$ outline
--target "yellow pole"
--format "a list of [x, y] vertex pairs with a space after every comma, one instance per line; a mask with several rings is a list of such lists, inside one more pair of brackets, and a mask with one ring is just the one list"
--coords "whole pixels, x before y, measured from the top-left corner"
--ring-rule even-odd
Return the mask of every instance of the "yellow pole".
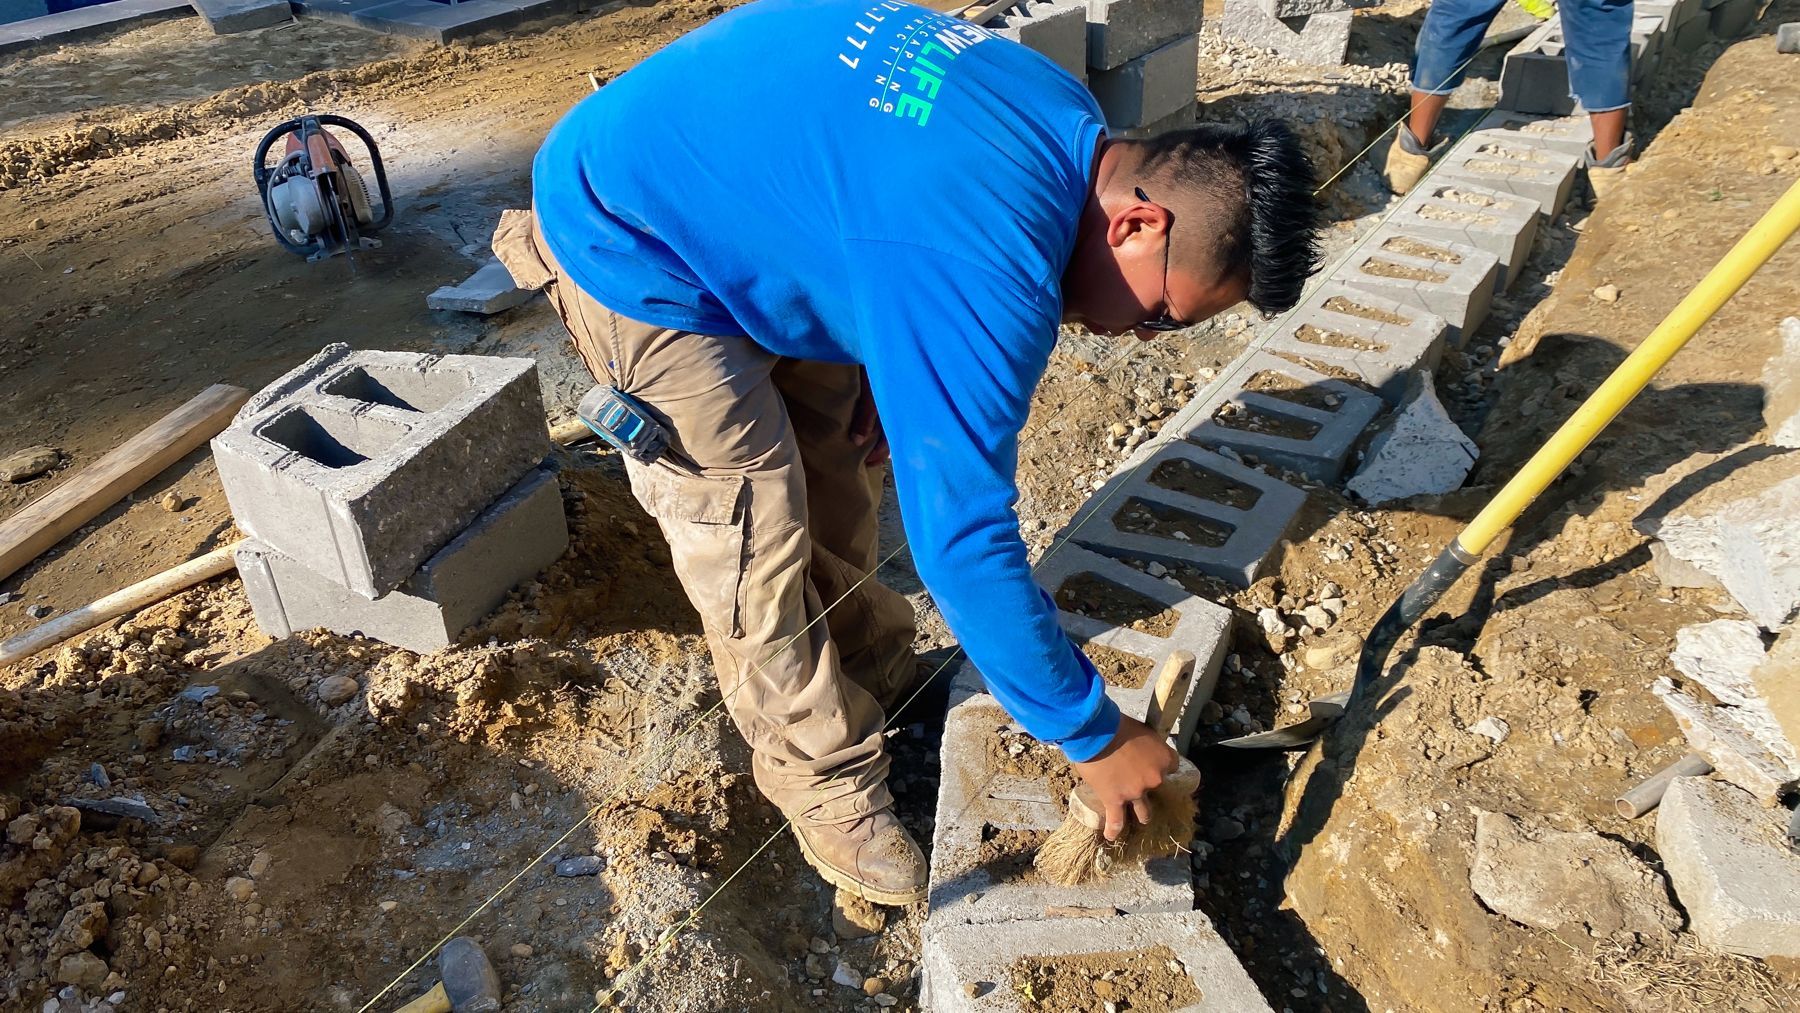
[[1465, 528], [1456, 540], [1456, 547], [1470, 557], [1477, 556], [1537, 498], [1696, 333], [1800, 227], [1800, 182], [1796, 182], [1582, 405]]

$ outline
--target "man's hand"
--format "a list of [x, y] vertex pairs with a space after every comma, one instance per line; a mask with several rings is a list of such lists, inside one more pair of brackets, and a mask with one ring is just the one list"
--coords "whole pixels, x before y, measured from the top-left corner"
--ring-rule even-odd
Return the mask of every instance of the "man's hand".
[[1179, 767], [1180, 756], [1146, 724], [1121, 715], [1119, 728], [1110, 744], [1092, 760], [1071, 763], [1076, 772], [1093, 790], [1105, 813], [1104, 837], [1113, 842], [1125, 831], [1127, 807], [1140, 823], [1148, 824], [1151, 812], [1145, 796]]
[[853, 445], [869, 448], [864, 464], [873, 465], [885, 462], [889, 457], [889, 447], [876, 408], [866, 371], [861, 371], [861, 393], [854, 410], [850, 430]]

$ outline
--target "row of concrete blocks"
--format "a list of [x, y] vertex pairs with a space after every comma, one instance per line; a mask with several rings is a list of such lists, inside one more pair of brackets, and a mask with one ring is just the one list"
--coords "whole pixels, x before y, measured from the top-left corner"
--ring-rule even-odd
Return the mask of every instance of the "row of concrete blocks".
[[333, 344], [252, 398], [211, 447], [238, 528], [249, 536], [238, 561], [259, 625], [273, 637], [315, 627], [368, 636], [421, 652], [448, 645], [462, 629], [498, 604], [510, 589], [559, 557], [568, 541], [558, 483], [541, 466], [549, 447], [533, 360], [364, 351]]
[[[1664, 53], [1691, 52], [1713, 38], [1732, 38], [1741, 34], [1755, 19], [1758, 0], [1642, 0], [1636, 5], [1631, 34], [1631, 81], [1634, 86], [1654, 76]], [[1516, 112], [1561, 116], [1577, 111], [1577, 100], [1571, 95], [1561, 18], [1554, 16], [1521, 41], [1504, 57], [1499, 108]]]
[[1088, 85], [1112, 130], [1126, 136], [1141, 136], [1192, 125], [1194, 115], [1201, 2], [1195, 0], [1029, 0], [990, 19], [987, 28], [1037, 51]]
[[1227, 38], [1274, 51], [1288, 60], [1319, 66], [1335, 66], [1343, 63], [1347, 54], [1353, 6], [1361, 6], [1339, 0], [1226, 0], [1219, 31]]

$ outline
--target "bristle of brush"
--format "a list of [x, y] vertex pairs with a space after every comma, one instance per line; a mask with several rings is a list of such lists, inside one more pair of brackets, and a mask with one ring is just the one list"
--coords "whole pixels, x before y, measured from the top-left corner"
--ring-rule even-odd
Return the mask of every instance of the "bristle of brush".
[[1150, 797], [1151, 821], [1147, 824], [1130, 823], [1118, 842], [1107, 842], [1101, 832], [1090, 828], [1071, 815], [1050, 836], [1034, 858], [1034, 866], [1047, 879], [1061, 886], [1076, 886], [1103, 878], [1122, 862], [1142, 862], [1184, 851], [1192, 844], [1197, 803], [1192, 792], [1164, 787], [1152, 792]]

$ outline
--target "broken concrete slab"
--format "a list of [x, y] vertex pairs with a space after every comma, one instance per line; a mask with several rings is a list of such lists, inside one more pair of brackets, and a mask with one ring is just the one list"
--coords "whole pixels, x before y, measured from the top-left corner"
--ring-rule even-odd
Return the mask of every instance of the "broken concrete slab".
[[1385, 226], [1402, 235], [1464, 244], [1488, 251], [1498, 258], [1502, 270], [1497, 280], [1500, 291], [1514, 282], [1530, 253], [1539, 223], [1538, 202], [1458, 180], [1438, 182], [1428, 176], [1424, 184], [1413, 190], [1389, 218]]
[[[980, 924], [937, 928], [928, 924], [922, 936], [923, 1005], [937, 1013], [1025, 1013], [1042, 1007], [1017, 986], [1015, 976], [1028, 962], [1040, 965], [1079, 957], [1090, 967], [1097, 960], [1124, 960], [1145, 955], [1178, 971], [1193, 991], [1173, 996], [1166, 1007], [1177, 1013], [1272, 1013], [1259, 990], [1202, 911], [1117, 916], [1101, 911], [1094, 917], [1062, 917], [1008, 926], [1004, 933]], [[1101, 1008], [1104, 1004], [1091, 993], [1069, 999], [1069, 1008]]]
[[1410, 377], [1417, 371], [1435, 369], [1441, 357], [1448, 326], [1442, 317], [1364, 290], [1329, 280], [1308, 292], [1264, 344], [1265, 351], [1319, 370], [1321, 364], [1348, 372], [1381, 394], [1391, 404], [1399, 405], [1406, 396]]
[[1198, 53], [1198, 35], [1188, 34], [1160, 46], [1111, 69], [1090, 71], [1089, 88], [1104, 114], [1108, 128], [1127, 129], [1141, 127], [1165, 119], [1194, 105], [1196, 100]]
[[1446, 342], [1461, 348], [1487, 316], [1497, 284], [1499, 265], [1496, 255], [1465, 244], [1406, 235], [1388, 228], [1379, 229], [1354, 253], [1339, 263], [1330, 280], [1441, 317], [1446, 324]]
[[1566, 832], [1528, 827], [1508, 814], [1478, 810], [1470, 878], [1472, 891], [1489, 910], [1522, 924], [1551, 931], [1574, 927], [1601, 939], [1622, 931], [1662, 937], [1679, 930], [1683, 920], [1670, 902], [1664, 878], [1620, 843], [1590, 832]]
[[1377, 431], [1371, 439], [1358, 470], [1344, 487], [1348, 493], [1373, 506], [1419, 495], [1448, 493], [1462, 486], [1480, 453], [1478, 447], [1452, 420], [1437, 397], [1430, 371], [1415, 373], [1406, 401]]
[[1706, 946], [1759, 958], [1800, 958], [1800, 856], [1788, 846], [1786, 836], [1787, 811], [1760, 808], [1749, 795], [1727, 784], [1703, 778], [1685, 777], [1671, 781], [1657, 814], [1656, 847], [1679, 900], [1689, 915], [1692, 931]]
[[536, 290], [517, 288], [510, 273], [498, 259], [491, 259], [472, 275], [457, 285], [441, 287], [426, 296], [429, 309], [459, 311], [485, 315], [493, 315], [522, 304], [536, 294]]
[[1781, 795], [1796, 784], [1795, 771], [1789, 761], [1760, 743], [1736, 722], [1734, 714], [1727, 708], [1711, 706], [1677, 690], [1668, 679], [1660, 679], [1651, 687], [1670, 712], [1693, 751], [1705, 757], [1721, 777], [1751, 793], [1766, 805], [1779, 806]]
[[1219, 30], [1221, 35], [1250, 45], [1273, 50], [1281, 56], [1294, 62], [1322, 66], [1337, 66], [1343, 64], [1347, 52], [1353, 11], [1314, 14], [1308, 17], [1283, 19], [1271, 16], [1262, 7], [1263, 0], [1226, 0]]
[[1198, 0], [1086, 0], [1086, 64], [1095, 71], [1111, 70], [1181, 37], [1196, 34], [1202, 22], [1202, 3]]
[[399, 588], [371, 602], [255, 540], [246, 541], [237, 554], [239, 571], [260, 629], [279, 640], [305, 629], [322, 628], [341, 634], [360, 634], [422, 654], [452, 645], [461, 633], [501, 604], [511, 590], [552, 564], [567, 549], [568, 533], [559, 487], [553, 472], [533, 471], [426, 562]]
[[1781, 634], [1751, 676], [1755, 690], [1766, 704], [1773, 719], [1791, 749], [1800, 749], [1800, 627], [1793, 627]]
[[1650, 544], [1651, 564], [1658, 579], [1665, 587], [1673, 589], [1698, 589], [1723, 590], [1723, 585], [1707, 573], [1673, 556], [1662, 542], [1653, 540]]
[[215, 35], [226, 35], [291, 22], [294, 16], [288, 0], [193, 0], [193, 6], [206, 19]]
[[1780, 324], [1781, 349], [1766, 363], [1762, 376], [1764, 391], [1763, 419], [1768, 430], [1768, 441], [1775, 445], [1788, 448], [1800, 448], [1800, 317], [1787, 317]]
[[1566, 204], [1583, 163], [1583, 156], [1538, 143], [1519, 133], [1475, 131], [1467, 135], [1445, 154], [1433, 172], [1434, 179], [1462, 179], [1485, 188], [1534, 200], [1545, 223], [1554, 218]]
[[250, 399], [230, 426], [211, 443], [221, 482], [237, 523], [249, 536], [344, 587], [371, 600], [392, 591], [542, 460], [550, 448], [534, 359], [353, 350], [333, 344]]
[[1683, 675], [1704, 687], [1723, 704], [1741, 708], [1757, 698], [1750, 674], [1763, 662], [1766, 652], [1760, 631], [1755, 624], [1744, 620], [1721, 619], [1683, 627], [1677, 631], [1675, 648], [1671, 654], [1671, 662]]
[[1085, 84], [1087, 78], [1087, 25], [1088, 5], [1080, 0], [1056, 0], [1052, 2], [1031, 1], [1013, 7], [987, 23], [986, 27], [1043, 55]]
[[1674, 556], [1715, 577], [1754, 621], [1765, 630], [1777, 630], [1800, 614], [1800, 526], [1793, 522], [1800, 513], [1800, 454], [1782, 453], [1751, 461], [1705, 488], [1662, 517], [1644, 522]]
[[[1184, 564], [1244, 589], [1257, 580], [1305, 499], [1304, 492], [1263, 472], [1182, 440], [1158, 444], [1146, 457], [1135, 457], [1085, 503], [1064, 531], [1079, 544], [1110, 555], [1171, 565]], [[1165, 522], [1161, 531], [1130, 530], [1120, 525], [1127, 509], [1152, 511]]]

